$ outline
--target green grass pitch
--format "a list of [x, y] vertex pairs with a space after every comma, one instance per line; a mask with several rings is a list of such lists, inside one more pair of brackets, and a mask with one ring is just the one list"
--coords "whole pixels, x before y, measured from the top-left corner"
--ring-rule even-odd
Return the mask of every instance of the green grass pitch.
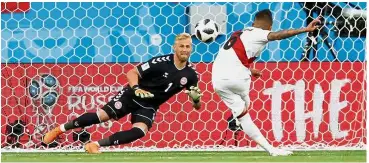
[[94, 155], [83, 153], [2, 153], [1, 161], [4, 162], [201, 162], [274, 162], [366, 162], [366, 151], [295, 151], [293, 156], [274, 157], [268, 156], [266, 152], [252, 151], [243, 151], [211, 152], [201, 152], [197, 151], [195, 152], [108, 152], [98, 155]]

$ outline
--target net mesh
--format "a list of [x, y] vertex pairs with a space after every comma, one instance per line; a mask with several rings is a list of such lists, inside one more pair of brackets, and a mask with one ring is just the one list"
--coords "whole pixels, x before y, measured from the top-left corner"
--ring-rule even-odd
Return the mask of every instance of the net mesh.
[[[296, 150], [339, 149], [364, 149], [366, 142], [366, 69], [365, 52], [366, 18], [362, 12], [366, 7], [366, 3], [282, 3], [278, 2], [272, 3], [231, 2], [223, 3], [126, 2], [116, 3], [95, 2], [21, 3], [2, 3], [1, 26], [1, 107], [1, 146], [8, 151], [81, 151], [82, 145], [90, 140], [95, 141], [131, 127], [129, 115], [122, 119], [68, 132], [59, 137], [56, 142], [46, 147], [41, 144], [41, 138], [49, 130], [86, 112], [94, 112], [99, 109], [127, 83], [125, 75], [134, 66], [153, 57], [172, 52], [172, 44], [176, 35], [183, 32], [188, 32], [194, 24], [189, 24], [192, 16], [201, 16], [199, 8], [192, 13], [187, 12], [190, 7], [204, 6], [209, 8], [208, 14], [215, 18], [225, 17], [224, 21], [216, 22], [225, 30], [213, 43], [203, 43], [194, 38], [194, 49], [190, 59], [194, 64], [200, 76], [199, 86], [204, 95], [202, 99], [203, 105], [202, 110], [196, 111], [184, 93], [177, 94], [160, 107], [151, 130], [145, 137], [130, 144], [112, 147], [105, 150], [261, 150], [244, 133], [227, 120], [232, 114], [212, 89], [211, 74], [212, 63], [219, 48], [232, 32], [252, 25], [253, 17], [256, 12], [263, 9], [270, 9], [273, 14], [273, 31], [302, 27], [320, 14], [324, 20], [323, 28], [318, 32], [303, 34], [281, 41], [270, 42], [252, 67], [262, 70], [263, 77], [253, 80], [251, 87], [251, 117], [264, 135], [273, 145]], [[214, 13], [211, 8], [220, 6], [221, 10]]]

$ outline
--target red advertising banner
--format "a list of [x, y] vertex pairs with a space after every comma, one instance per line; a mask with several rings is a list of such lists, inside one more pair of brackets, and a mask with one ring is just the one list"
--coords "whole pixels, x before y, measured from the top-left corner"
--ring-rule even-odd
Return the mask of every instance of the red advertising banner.
[[[253, 80], [250, 91], [251, 105], [250, 114], [256, 124], [267, 138], [274, 145], [308, 145], [320, 144], [325, 145], [352, 146], [362, 143], [366, 143], [366, 128], [365, 124], [366, 102], [365, 92], [366, 88], [364, 77], [365, 67], [364, 63], [356, 62], [293, 62], [289, 63], [256, 63], [254, 67], [263, 71], [263, 77]], [[2, 103], [1, 138], [2, 146], [6, 146], [10, 139], [11, 132], [7, 131], [7, 126], [17, 120], [22, 120], [25, 133], [17, 140], [22, 148], [37, 148], [40, 144], [41, 137], [48, 130], [86, 112], [94, 112], [101, 107], [125, 85], [127, 81], [125, 75], [135, 65], [129, 64], [8, 64], [2, 66], [2, 79], [1, 92]], [[161, 106], [155, 120], [153, 127], [145, 137], [125, 146], [166, 147], [233, 145], [235, 141], [228, 127], [227, 118], [232, 114], [214, 92], [211, 82], [211, 72], [212, 64], [198, 63], [195, 67], [200, 74], [200, 81], [199, 86], [204, 95], [202, 99], [203, 106], [200, 111], [194, 110], [184, 92], [177, 95]], [[129, 129], [131, 125], [128, 116], [118, 121], [111, 121], [90, 127], [85, 129], [91, 134], [91, 140], [98, 140], [118, 131]], [[81, 144], [73, 141], [73, 132], [69, 132], [58, 139], [59, 144], [63, 146]], [[242, 134], [236, 139], [240, 139], [238, 146], [253, 146], [257, 145]]]
[[28, 2], [1, 2], [1, 12], [4, 13], [14, 13], [27, 12], [30, 8], [30, 3]]

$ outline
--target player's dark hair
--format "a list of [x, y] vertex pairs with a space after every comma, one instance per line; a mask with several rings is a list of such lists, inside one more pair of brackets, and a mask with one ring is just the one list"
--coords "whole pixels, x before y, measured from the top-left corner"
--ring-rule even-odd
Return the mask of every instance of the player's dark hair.
[[270, 26], [273, 22], [272, 13], [269, 9], [266, 9], [262, 10], [256, 13], [254, 20], [257, 21], [259, 20], [264, 21], [270, 23]]

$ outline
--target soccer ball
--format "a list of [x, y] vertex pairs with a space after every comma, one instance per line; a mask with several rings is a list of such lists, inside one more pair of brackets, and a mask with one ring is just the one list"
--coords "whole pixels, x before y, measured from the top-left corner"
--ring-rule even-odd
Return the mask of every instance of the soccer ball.
[[195, 26], [196, 37], [201, 41], [204, 42], [208, 43], [214, 41], [218, 35], [219, 33], [219, 28], [216, 22], [210, 19], [202, 19], [204, 20], [200, 20]]

